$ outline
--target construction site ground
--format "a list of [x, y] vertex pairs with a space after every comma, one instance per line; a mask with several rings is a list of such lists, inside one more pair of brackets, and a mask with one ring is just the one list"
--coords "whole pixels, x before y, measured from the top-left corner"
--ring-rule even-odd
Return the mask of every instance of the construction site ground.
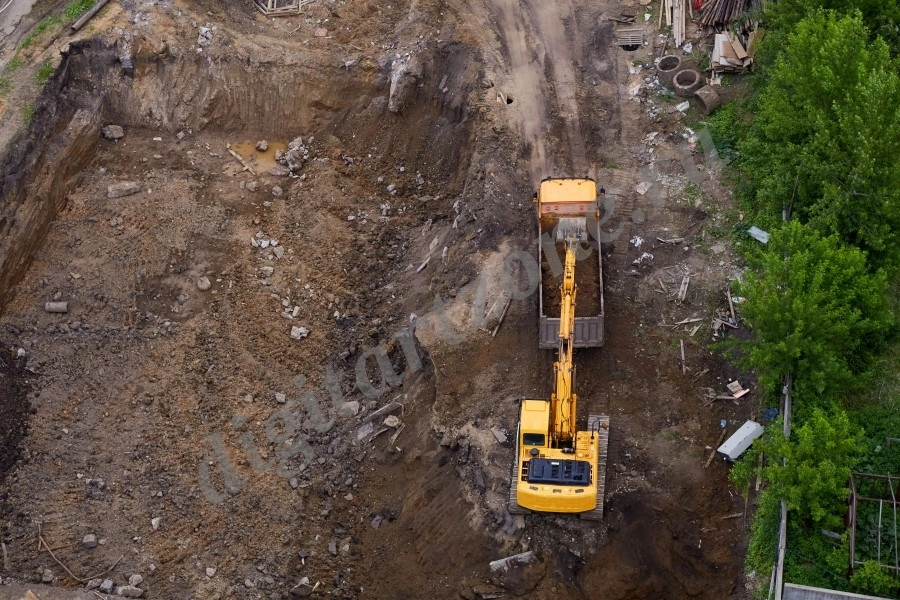
[[[59, 201], [44, 227], [32, 220], [26, 270], [0, 284], [12, 291], [0, 317], [0, 470], [0, 530], [4, 581], [84, 589], [108, 578], [121, 587], [139, 573], [143, 597], [173, 599], [330, 597], [349, 598], [734, 598], [749, 598], [743, 566], [748, 521], [745, 500], [727, 481], [727, 465], [718, 457], [704, 468], [725, 422], [731, 432], [756, 410], [755, 390], [738, 401], [706, 400], [734, 378], [753, 385], [714, 351], [710, 324], [739, 268], [729, 246], [730, 227], [740, 218], [684, 124], [700, 119], [653, 86], [653, 61], [664, 49], [653, 8], [630, 2], [471, 0], [316, 0], [299, 17], [265, 18], [246, 0], [123, 0], [111, 3], [73, 39], [64, 29], [44, 34], [26, 49], [4, 104], [0, 135], [6, 139], [5, 186], [30, 176], [21, 204]], [[537, 295], [524, 256], [535, 257], [533, 189], [544, 176], [593, 176], [612, 199], [604, 219], [605, 345], [575, 352], [579, 413], [611, 416], [605, 519], [595, 523], [564, 515], [510, 515], [506, 509], [519, 398], [549, 396], [554, 352], [538, 350]], [[632, 52], [616, 46], [614, 20], [625, 9], [637, 13], [647, 44]], [[32, 69], [46, 61], [59, 65], [24, 132], [21, 114], [35, 90]], [[276, 168], [274, 151], [301, 137], [308, 156], [293, 177]], [[488, 562], [531, 549], [538, 560], [528, 566], [494, 574]], [[483, 319], [512, 280], [517, 290], [501, 325]], [[135, 195], [109, 198], [108, 187], [126, 181], [140, 183]], [[72, 164], [80, 168], [53, 190], [41, 185]], [[27, 18], [2, 50], [7, 63], [24, 35]], [[40, 0], [30, 23], [66, 3]], [[124, 138], [103, 139], [101, 126], [122, 125]], [[22, 234], [22, 220], [0, 221], [0, 231]], [[26, 171], [11, 172], [16, 159], [34, 155]], [[67, 313], [47, 312], [46, 302], [68, 302]], [[134, 57], [134, 73], [122, 73], [122, 53]]]

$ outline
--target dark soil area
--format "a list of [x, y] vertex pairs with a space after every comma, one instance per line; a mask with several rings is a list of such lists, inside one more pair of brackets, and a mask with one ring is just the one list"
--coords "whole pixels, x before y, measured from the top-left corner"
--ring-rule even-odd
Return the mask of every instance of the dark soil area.
[[[599, 315], [602, 309], [601, 301], [600, 254], [592, 246], [588, 255], [580, 259], [576, 256], [575, 274], [576, 290], [576, 306], [575, 313], [576, 317], [590, 317]], [[543, 315], [553, 318], [559, 318], [561, 299], [561, 288], [563, 277], [561, 272], [555, 277], [553, 267], [547, 259], [546, 254], [542, 252], [541, 257], [542, 288], [543, 300]], [[559, 264], [564, 265], [565, 257], [565, 242], [556, 242], [556, 251], [559, 258]], [[586, 252], [588, 247], [584, 246]]]
[[[16, 357], [17, 349], [13, 347], [12, 352], [0, 355], [0, 480], [16, 462], [20, 455], [20, 444], [27, 434], [28, 426], [29, 403], [27, 397], [29, 385], [26, 376], [26, 361], [24, 357]], [[10, 344], [3, 344], [2, 348], [10, 348]]]

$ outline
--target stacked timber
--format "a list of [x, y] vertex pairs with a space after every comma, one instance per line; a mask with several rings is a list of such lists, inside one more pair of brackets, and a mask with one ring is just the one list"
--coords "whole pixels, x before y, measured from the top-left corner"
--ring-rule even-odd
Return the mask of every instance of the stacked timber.
[[710, 65], [713, 73], [735, 73], [742, 72], [749, 68], [753, 61], [757, 42], [763, 37], [764, 30], [755, 30], [747, 36], [747, 48], [737, 36], [729, 31], [715, 35]]
[[762, 8], [764, 0], [704, 0], [703, 5], [702, 13], [700, 17], [700, 24], [704, 26], [726, 26], [732, 21], [742, 16], [746, 16], [748, 12], [758, 10]]
[[686, 8], [688, 8], [690, 0], [662, 0], [658, 26], [661, 27], [663, 18], [665, 18], [666, 25], [672, 28], [675, 47], [679, 47], [684, 43], [685, 39]]

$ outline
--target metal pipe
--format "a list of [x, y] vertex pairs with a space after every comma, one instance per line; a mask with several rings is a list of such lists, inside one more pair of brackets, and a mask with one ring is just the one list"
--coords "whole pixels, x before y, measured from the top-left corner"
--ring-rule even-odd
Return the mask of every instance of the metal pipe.
[[82, 27], [92, 18], [107, 4], [109, 0], [98, 0], [94, 6], [89, 10], [71, 26], [71, 33], [73, 34], [79, 30]]

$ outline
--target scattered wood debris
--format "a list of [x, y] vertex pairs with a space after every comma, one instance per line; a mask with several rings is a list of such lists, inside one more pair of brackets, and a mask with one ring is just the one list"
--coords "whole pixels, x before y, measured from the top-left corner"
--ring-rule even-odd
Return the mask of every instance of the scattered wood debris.
[[682, 280], [680, 288], [678, 294], [678, 301], [683, 302], [685, 301], [690, 281], [690, 277], [686, 275]]
[[722, 443], [726, 435], [727, 429], [723, 428], [717, 442], [712, 446], [712, 451], [705, 464], [703, 468], [708, 468], [716, 454], [718, 448]]
[[256, 175], [252, 168], [248, 164], [243, 157], [232, 149], [231, 150], [230, 145], [227, 149], [230, 154], [244, 167], [244, 170], [250, 172], [251, 175]]
[[725, 386], [732, 392], [733, 397], [736, 399], [741, 397], [747, 394], [751, 390], [742, 388], [742, 386], [739, 382], [735, 380]]
[[753, 56], [748, 53], [741, 42], [735, 35], [729, 32], [715, 34], [713, 49], [710, 63], [713, 73], [735, 73], [742, 72], [749, 68], [753, 61]]

